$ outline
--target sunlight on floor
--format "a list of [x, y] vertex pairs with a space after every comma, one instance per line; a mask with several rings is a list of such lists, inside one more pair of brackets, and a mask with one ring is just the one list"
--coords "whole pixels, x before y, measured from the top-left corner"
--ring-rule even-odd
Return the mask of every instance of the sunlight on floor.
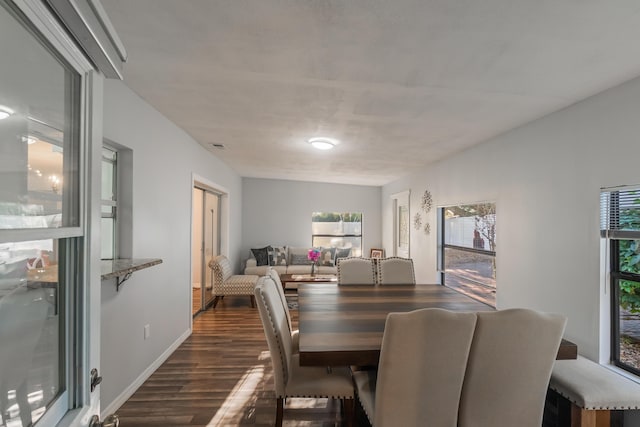
[[264, 376], [264, 366], [255, 366], [244, 374], [242, 378], [238, 381], [214, 417], [208, 424], [209, 427], [218, 426], [229, 426], [233, 424], [239, 424], [244, 415], [244, 410], [246, 406], [253, 406], [248, 403], [256, 400], [256, 392]]

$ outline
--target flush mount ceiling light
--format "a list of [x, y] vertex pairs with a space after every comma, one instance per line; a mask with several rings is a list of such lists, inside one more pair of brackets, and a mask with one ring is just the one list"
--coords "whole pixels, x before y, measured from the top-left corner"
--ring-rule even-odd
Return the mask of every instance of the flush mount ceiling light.
[[337, 145], [338, 141], [334, 139], [330, 138], [322, 137], [315, 137], [308, 140], [308, 141], [314, 148], [322, 150], [328, 150], [333, 148]]
[[13, 114], [14, 114], [14, 111], [11, 109], [2, 105], [0, 105], [0, 120], [2, 120], [7, 118]]

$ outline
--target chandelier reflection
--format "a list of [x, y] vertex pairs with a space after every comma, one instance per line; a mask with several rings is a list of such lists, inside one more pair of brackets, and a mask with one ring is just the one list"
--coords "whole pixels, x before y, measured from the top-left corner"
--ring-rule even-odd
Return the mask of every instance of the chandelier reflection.
[[49, 182], [50, 182], [53, 193], [57, 194], [60, 188], [61, 184], [61, 179], [59, 178], [55, 175], [50, 175], [48, 178]]

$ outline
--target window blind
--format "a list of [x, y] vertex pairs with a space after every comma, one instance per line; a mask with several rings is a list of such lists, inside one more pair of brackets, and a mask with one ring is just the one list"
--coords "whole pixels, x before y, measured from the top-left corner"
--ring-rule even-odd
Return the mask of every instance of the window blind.
[[601, 237], [617, 239], [640, 239], [640, 186], [620, 186], [622, 187], [607, 188], [601, 189], [600, 202], [600, 231]]

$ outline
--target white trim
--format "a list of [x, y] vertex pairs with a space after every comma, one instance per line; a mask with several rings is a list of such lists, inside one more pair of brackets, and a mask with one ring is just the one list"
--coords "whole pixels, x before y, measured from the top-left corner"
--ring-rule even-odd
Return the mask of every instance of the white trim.
[[14, 5], [18, 7], [44, 37], [80, 74], [84, 74], [93, 70], [93, 66], [81, 51], [56, 19], [42, 1], [36, 0], [10, 0]]
[[151, 364], [121, 393], [113, 400], [111, 404], [101, 410], [101, 418], [104, 418], [109, 415], [116, 412], [138, 389], [171, 355], [192, 333], [192, 329], [191, 328], [186, 331], [172, 344]]

